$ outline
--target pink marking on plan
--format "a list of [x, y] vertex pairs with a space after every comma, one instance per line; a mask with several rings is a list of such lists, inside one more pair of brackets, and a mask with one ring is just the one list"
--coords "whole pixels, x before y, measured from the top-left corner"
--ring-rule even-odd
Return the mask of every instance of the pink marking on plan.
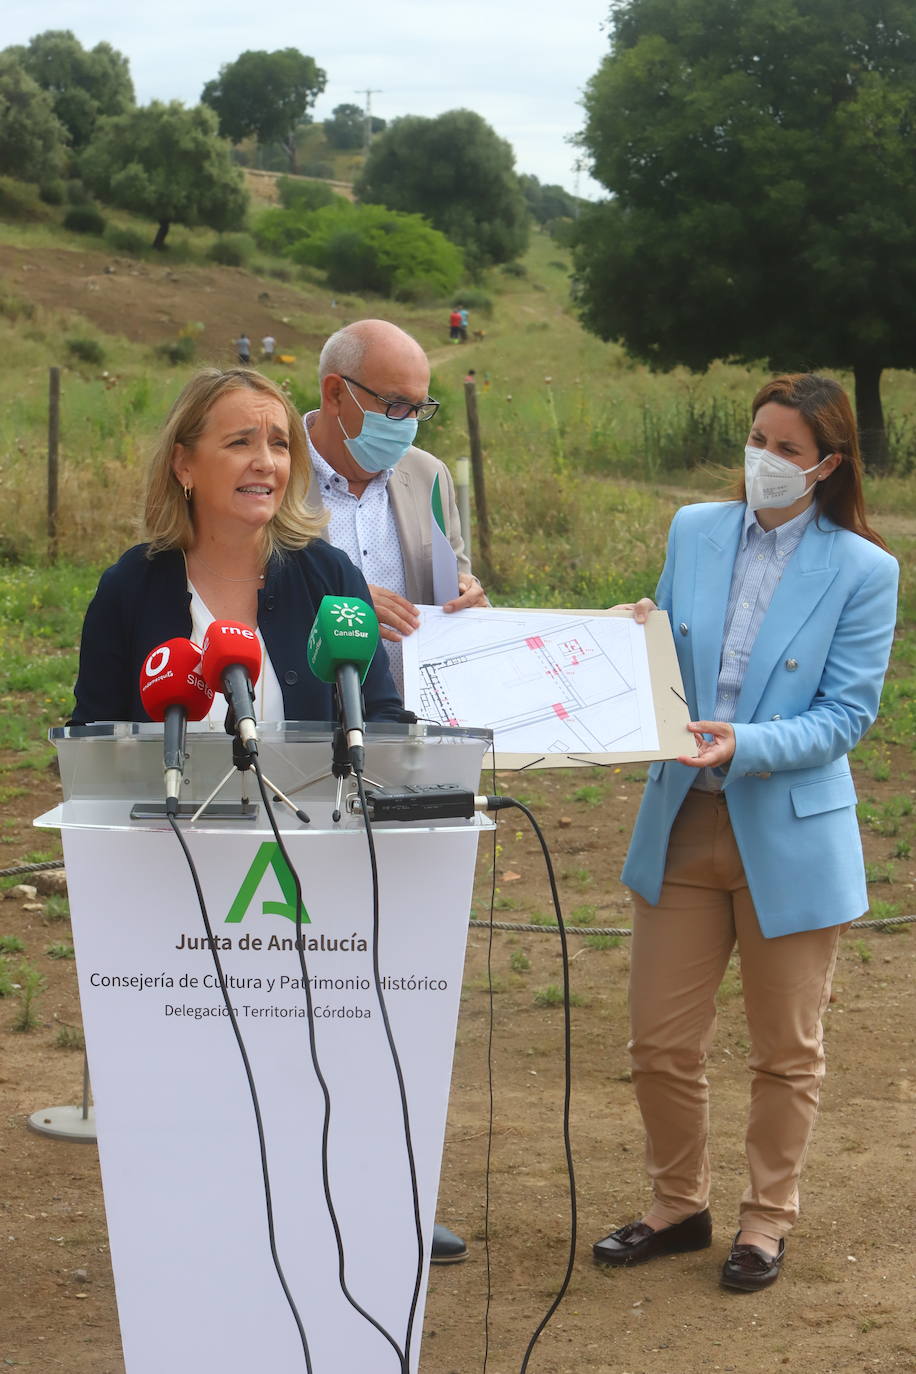
[[526, 644], [531, 650], [543, 648], [543, 639], [539, 636], [533, 636], [526, 639]]
[[567, 719], [569, 714], [565, 707], [560, 703], [554, 703], [552, 708], [557, 716], [561, 719]]

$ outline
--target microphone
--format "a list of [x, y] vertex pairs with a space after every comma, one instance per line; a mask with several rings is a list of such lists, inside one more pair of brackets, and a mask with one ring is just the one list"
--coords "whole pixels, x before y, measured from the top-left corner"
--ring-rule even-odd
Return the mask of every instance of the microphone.
[[362, 773], [364, 758], [364, 713], [361, 687], [377, 647], [380, 636], [378, 619], [373, 608], [363, 600], [347, 596], [324, 596], [321, 601], [309, 636], [307, 650], [310, 669], [320, 681], [336, 685], [338, 705], [351, 763], [355, 772]]
[[204, 639], [201, 666], [201, 672], [208, 687], [225, 695], [235, 722], [235, 730], [245, 750], [250, 754], [258, 753], [253, 690], [261, 671], [261, 648], [256, 633], [247, 626], [237, 622], [227, 621], [214, 621], [210, 626]]
[[139, 687], [142, 705], [151, 720], [164, 723], [164, 771], [167, 815], [177, 816], [185, 753], [186, 722], [202, 720], [211, 710], [214, 693], [206, 684], [200, 672], [201, 649], [186, 638], [176, 638], [161, 644], [148, 655], [141, 669]]

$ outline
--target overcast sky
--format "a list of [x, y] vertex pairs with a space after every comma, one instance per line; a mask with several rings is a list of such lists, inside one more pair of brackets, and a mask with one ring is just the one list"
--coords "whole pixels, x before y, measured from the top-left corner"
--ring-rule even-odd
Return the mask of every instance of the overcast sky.
[[565, 141], [582, 126], [581, 94], [608, 47], [605, 25], [611, 0], [441, 0], [390, 0], [372, 5], [369, 0], [275, 3], [253, 0], [157, 0], [146, 5], [98, 0], [2, 0], [1, 45], [27, 42], [34, 34], [51, 29], [71, 29], [86, 48], [106, 40], [128, 57], [139, 103], [175, 99], [196, 104], [204, 83], [245, 50], [295, 47], [314, 57], [328, 75], [327, 89], [314, 108], [315, 119], [324, 119], [338, 103], [365, 104], [365, 90], [373, 87], [372, 113], [388, 120], [403, 114], [435, 115], [460, 106], [477, 111], [515, 148], [517, 170], [594, 198], [602, 189], [575, 168], [578, 152]]

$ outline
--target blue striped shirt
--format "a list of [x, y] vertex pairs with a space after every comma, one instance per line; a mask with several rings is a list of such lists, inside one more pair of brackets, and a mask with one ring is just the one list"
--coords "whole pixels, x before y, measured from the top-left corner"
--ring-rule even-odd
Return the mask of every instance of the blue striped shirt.
[[[746, 510], [743, 531], [734, 563], [725, 620], [724, 633], [713, 720], [732, 721], [752, 649], [781, 577], [810, 523], [817, 515], [817, 505], [813, 500], [798, 516], [770, 531], [765, 531], [758, 523], [754, 511]], [[703, 769], [695, 785], [705, 791], [720, 790], [722, 779], [711, 770]]]

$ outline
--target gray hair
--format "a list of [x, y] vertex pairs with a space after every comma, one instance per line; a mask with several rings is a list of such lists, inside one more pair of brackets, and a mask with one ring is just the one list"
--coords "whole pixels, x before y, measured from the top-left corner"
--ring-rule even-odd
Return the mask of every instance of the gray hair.
[[322, 348], [319, 358], [318, 375], [320, 385], [329, 373], [354, 376], [360, 372], [370, 343], [365, 331], [356, 326], [344, 326], [329, 337]]

